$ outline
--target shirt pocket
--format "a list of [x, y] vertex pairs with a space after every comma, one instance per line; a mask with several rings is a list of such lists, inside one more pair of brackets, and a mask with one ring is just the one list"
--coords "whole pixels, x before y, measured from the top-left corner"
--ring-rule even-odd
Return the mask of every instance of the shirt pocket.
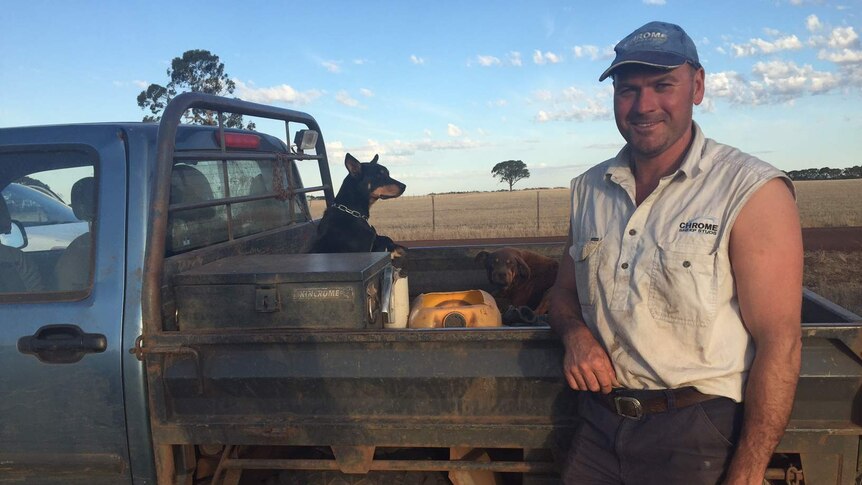
[[699, 326], [706, 326], [714, 319], [716, 307], [717, 283], [715, 263], [716, 257], [711, 248], [688, 247], [671, 250], [658, 247], [650, 274], [649, 311], [654, 319], [672, 323]]
[[577, 243], [573, 245], [571, 255], [575, 264], [575, 271], [576, 283], [579, 300], [581, 306], [594, 306], [597, 300], [598, 286], [598, 261], [602, 242], [599, 238]]

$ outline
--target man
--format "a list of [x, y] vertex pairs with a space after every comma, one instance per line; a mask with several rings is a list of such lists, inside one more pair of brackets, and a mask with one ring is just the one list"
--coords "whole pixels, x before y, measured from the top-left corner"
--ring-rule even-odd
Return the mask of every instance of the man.
[[692, 118], [693, 107], [703, 100], [705, 77], [694, 43], [678, 25], [650, 21], [615, 46], [616, 58], [599, 80], [613, 76], [615, 122], [627, 143], [617, 156], [598, 165], [573, 180], [569, 240], [552, 293], [550, 323], [565, 344], [564, 373], [570, 387], [581, 392], [579, 410], [583, 422], [574, 439], [564, 478], [566, 484], [762, 484], [766, 467], [788, 421], [800, 368], [802, 260], [801, 230], [791, 182], [779, 170], [736, 149], [706, 138]]

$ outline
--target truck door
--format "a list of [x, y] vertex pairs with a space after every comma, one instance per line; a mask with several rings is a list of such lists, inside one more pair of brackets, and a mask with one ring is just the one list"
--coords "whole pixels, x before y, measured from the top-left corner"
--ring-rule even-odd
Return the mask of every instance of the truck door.
[[126, 149], [118, 128], [91, 126], [0, 130], [0, 187], [4, 201], [0, 210], [0, 298], [0, 483], [57, 484], [131, 484], [121, 368], [125, 253]]

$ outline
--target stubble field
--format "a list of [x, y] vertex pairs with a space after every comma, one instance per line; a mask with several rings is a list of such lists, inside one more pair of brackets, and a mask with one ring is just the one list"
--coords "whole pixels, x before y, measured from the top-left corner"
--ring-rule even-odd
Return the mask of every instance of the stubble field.
[[[465, 239], [511, 237], [564, 236], [568, 227], [569, 193], [567, 188], [419, 196], [407, 196], [378, 202], [373, 206], [370, 221], [379, 233], [388, 235], [397, 241], [440, 239]], [[862, 180], [795, 181], [798, 204], [803, 227], [837, 227], [862, 226]], [[858, 314], [862, 314], [862, 252], [806, 250], [804, 285]], [[312, 215], [318, 219], [324, 211], [324, 201], [315, 199], [311, 204]]]

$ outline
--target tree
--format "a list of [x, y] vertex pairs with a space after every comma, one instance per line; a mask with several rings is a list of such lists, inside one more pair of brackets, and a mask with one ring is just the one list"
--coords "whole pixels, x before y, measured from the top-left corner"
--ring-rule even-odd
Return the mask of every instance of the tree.
[[[137, 96], [137, 103], [142, 110], [149, 110], [151, 114], [145, 115], [142, 121], [155, 122], [160, 120], [162, 112], [170, 101], [179, 93], [189, 91], [224, 96], [234, 93], [235, 84], [225, 72], [225, 66], [220, 61], [218, 56], [206, 50], [190, 50], [183, 53], [182, 57], [175, 57], [166, 72], [170, 80], [166, 86], [151, 84]], [[214, 112], [200, 109], [192, 109], [184, 115], [184, 121], [188, 123], [207, 125], [217, 125], [218, 121]], [[225, 115], [225, 127], [243, 128], [243, 117], [234, 113]], [[255, 129], [254, 123], [250, 122], [245, 128]]]
[[525, 164], [525, 163], [520, 160], [509, 160], [503, 162], [497, 163], [491, 170], [492, 175], [500, 178], [500, 182], [505, 182], [509, 184], [509, 191], [513, 190], [512, 188], [515, 183], [530, 176], [530, 173]]

